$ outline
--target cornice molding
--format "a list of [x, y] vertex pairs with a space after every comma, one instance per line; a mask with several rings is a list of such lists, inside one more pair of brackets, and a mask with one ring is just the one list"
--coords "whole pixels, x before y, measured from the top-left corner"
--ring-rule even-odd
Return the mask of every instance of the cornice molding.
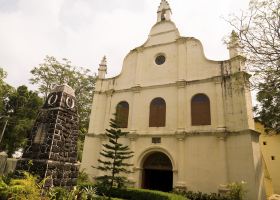
[[95, 93], [102, 94], [100, 93], [104, 93], [107, 95], [111, 95], [114, 93], [132, 92], [136, 92], [136, 93], [141, 91], [144, 90], [159, 88], [174, 87], [178, 87], [180, 88], [185, 87], [188, 85], [198, 84], [202, 83], [215, 82], [218, 80], [222, 80], [222, 76], [216, 76], [208, 78], [197, 80], [192, 80], [188, 81], [184, 80], [179, 80], [175, 82], [171, 83], [168, 83], [157, 85], [144, 86], [138, 85], [128, 88], [122, 89], [117, 90], [111, 89], [104, 91], [95, 91]]
[[[208, 136], [215, 136], [222, 139], [231, 136], [243, 135], [245, 134], [260, 135], [260, 133], [256, 131], [251, 129], [247, 129], [238, 131], [233, 131], [223, 130], [225, 131], [217, 130], [210, 130], [208, 131], [202, 130], [186, 131], [188, 130], [178, 129], [180, 130], [167, 131], [163, 130], [158, 132], [148, 131], [141, 131], [133, 130], [128, 133], [125, 137], [131, 139], [129, 138], [135, 139], [143, 137], [173, 137], [175, 136], [178, 140], [186, 138], [190, 136], [199, 136], [203, 135]], [[101, 138], [102, 140], [105, 136], [106, 137], [105, 133], [101, 133], [97, 134], [93, 133], [89, 133], [85, 135], [88, 137]]]

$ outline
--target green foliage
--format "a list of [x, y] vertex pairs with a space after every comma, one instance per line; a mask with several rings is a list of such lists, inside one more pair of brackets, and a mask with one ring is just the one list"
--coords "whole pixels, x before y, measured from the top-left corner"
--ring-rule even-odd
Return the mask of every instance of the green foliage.
[[67, 84], [72, 87], [75, 91], [77, 102], [77, 107], [79, 116], [80, 124], [80, 134], [78, 144], [78, 159], [81, 160], [82, 151], [84, 138], [88, 128], [89, 120], [89, 114], [90, 114], [93, 95], [96, 76], [92, 75], [90, 69], [78, 68], [74, 67], [69, 60], [63, 59], [61, 63], [55, 57], [46, 56], [44, 62], [37, 67], [35, 67], [30, 71], [33, 76], [30, 80], [31, 83], [38, 86], [38, 91], [46, 98], [47, 96], [55, 85]]
[[11, 86], [6, 83], [5, 83], [4, 79], [7, 77], [7, 73], [1, 68], [0, 69], [0, 121], [0, 131], [2, 131], [3, 123], [3, 121], [5, 121], [7, 117], [7, 108], [6, 110], [7, 103], [7, 99], [9, 94], [14, 90]]
[[8, 185], [1, 177], [0, 182], [0, 199], [3, 199], [4, 200], [8, 198], [8, 196], [9, 192], [8, 194], [9, 187]]
[[228, 197], [221, 196], [215, 193], [208, 194], [200, 192], [184, 191], [182, 192], [174, 192], [176, 193], [186, 197], [187, 198], [191, 200], [232, 200], [227, 198]]
[[75, 190], [68, 191], [67, 189], [60, 187], [53, 187], [55, 188], [51, 188], [48, 192], [48, 196], [50, 200], [75, 200], [76, 198]]
[[259, 101], [259, 105], [260, 106], [256, 107], [257, 118], [264, 126], [267, 133], [275, 132], [276, 133], [280, 133], [280, 119], [279, 115], [280, 111], [280, 71], [276, 72], [272, 72], [263, 79], [266, 81], [259, 83], [259, 84], [257, 96], [257, 100]]
[[108, 139], [108, 143], [103, 144], [103, 149], [100, 153], [104, 159], [97, 159], [100, 165], [96, 168], [106, 173], [107, 174], [96, 178], [98, 185], [98, 187], [103, 188], [104, 193], [109, 196], [113, 187], [123, 188], [128, 181], [126, 177], [122, 176], [122, 172], [124, 174], [133, 173], [127, 168], [133, 165], [123, 162], [133, 156], [133, 152], [129, 150], [129, 147], [122, 144], [119, 141], [120, 138], [126, 136], [127, 132], [122, 132], [118, 125], [117, 121], [114, 119], [110, 119], [110, 129], [106, 129], [106, 135]]
[[83, 184], [85, 185], [80, 185], [71, 190], [68, 190], [64, 188], [60, 187], [51, 188], [48, 192], [46, 196], [51, 200], [89, 200], [93, 199], [93, 200], [97, 199], [101, 199], [101, 197], [98, 197], [96, 194], [96, 187], [91, 184]]
[[128, 188], [130, 189], [118, 188], [113, 188], [111, 192], [112, 197], [121, 198], [121, 199], [138, 200], [188, 200], [184, 197], [176, 194], [168, 193], [157, 191], [142, 189]]
[[[37, 178], [26, 172], [23, 173], [24, 177], [25, 178], [17, 178], [5, 179], [1, 178], [0, 181], [0, 195], [1, 199], [6, 199], [13, 200], [11, 199], [18, 200], [24, 200], [28, 199], [39, 200], [44, 198], [41, 195], [42, 184], [38, 184], [37, 182]], [[3, 181], [6, 180], [7, 182]]]
[[242, 182], [240, 183], [231, 183], [227, 185], [228, 191], [226, 192], [222, 195], [214, 193], [208, 194], [200, 192], [184, 191], [174, 191], [175, 194], [179, 194], [191, 200], [243, 200], [245, 194], [244, 185], [246, 183]]
[[14, 152], [20, 148], [24, 147], [26, 138], [28, 134], [29, 134], [31, 130], [38, 111], [42, 105], [42, 100], [36, 92], [31, 91], [25, 86], [19, 86], [16, 90], [11, 87], [6, 87], [10, 89], [7, 89], [5, 95], [1, 97], [2, 107], [2, 113], [1, 113], [4, 117], [0, 118], [0, 122], [1, 132], [6, 123], [8, 124], [5, 129], [4, 134], [0, 147], [1, 150], [6, 150], [9, 158]]
[[241, 183], [235, 183], [235, 182], [228, 185], [229, 191], [227, 195], [227, 197], [231, 200], [243, 200], [244, 198], [244, 196], [246, 192], [244, 189], [245, 182], [242, 181]]
[[3, 80], [3, 79], [7, 77], [7, 72], [4, 71], [3, 68], [0, 67], [0, 84]]
[[84, 184], [84, 186], [82, 185], [79, 186], [80, 193], [80, 197], [86, 199], [93, 199], [97, 198], [96, 191], [96, 187], [92, 185], [85, 186]]
[[83, 169], [79, 171], [77, 182], [77, 185], [89, 184], [90, 182], [89, 176], [85, 171], [84, 169]]
[[80, 185], [71, 190], [68, 190], [64, 188], [58, 187], [52, 188], [47, 191], [42, 188], [46, 180], [42, 180], [39, 184], [36, 177], [32, 175], [27, 172], [22, 172], [22, 177], [18, 178], [15, 177], [15, 174], [11, 174], [7, 176], [2, 176], [0, 179], [0, 200], [22, 200], [31, 199], [38, 200], [42, 199], [47, 200], [80, 200], [99, 199], [96, 193], [96, 189], [92, 184], [88, 184]]

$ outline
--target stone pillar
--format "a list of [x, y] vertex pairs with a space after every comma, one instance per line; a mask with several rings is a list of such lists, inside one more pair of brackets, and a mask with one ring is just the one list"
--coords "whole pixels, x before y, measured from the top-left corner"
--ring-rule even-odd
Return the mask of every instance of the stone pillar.
[[134, 86], [132, 89], [133, 93], [133, 98], [131, 109], [132, 113], [131, 111], [131, 118], [130, 116], [131, 122], [130, 127], [131, 131], [129, 132], [135, 133], [139, 127], [137, 127], [137, 123], [139, 119], [138, 117], [140, 101], [139, 102], [140, 98], [140, 94], [141, 88], [138, 84], [138, 86]]
[[177, 89], [178, 94], [177, 99], [177, 127], [178, 131], [184, 131], [186, 126], [186, 108], [187, 104], [185, 96], [185, 91], [186, 81], [182, 80], [181, 81], [177, 81], [177, 85], [178, 91]]
[[40, 110], [31, 132], [28, 138], [27, 144], [22, 157], [17, 164], [16, 170], [25, 170], [37, 175], [42, 179], [48, 177], [45, 183], [46, 188], [54, 186], [63, 186], [69, 188], [71, 188], [76, 185], [78, 173], [77, 154], [77, 143], [79, 132], [78, 118], [75, 95], [73, 89], [67, 85], [61, 85], [55, 87], [48, 96], [42, 109]]
[[[130, 150], [134, 152], [135, 155], [136, 144], [136, 142], [138, 135], [134, 132], [130, 132], [128, 136], [128, 137], [130, 141]], [[135, 160], [135, 156], [134, 156], [130, 158], [129, 161], [130, 164], [132, 164], [134, 165], [130, 167], [130, 171], [134, 172], [129, 174], [129, 178], [128, 179], [134, 184], [131, 186], [135, 186], [135, 183], [136, 181], [134, 177], [135, 177], [134, 173], [135, 169], [135, 164], [136, 166]]]
[[178, 180], [175, 187], [180, 190], [186, 190], [185, 175], [185, 156], [185, 147], [185, 139], [186, 133], [182, 131], [183, 132], [176, 132], [176, 136], [178, 143], [178, 154], [177, 158], [178, 162]]
[[[103, 144], [104, 146], [107, 142], [107, 138], [105, 134], [105, 133], [103, 134], [99, 134], [98, 136], [100, 140], [100, 148], [99, 157], [98, 157], [101, 161], [103, 157], [100, 153], [104, 148]], [[105, 172], [101, 170], [98, 170], [98, 176], [102, 176], [105, 175]], [[100, 165], [100, 163], [97, 164]]]
[[112, 113], [113, 115], [116, 111], [115, 108], [112, 107], [112, 96], [114, 92], [114, 91], [115, 90], [111, 89], [107, 91], [106, 92], [107, 99], [106, 106], [106, 110], [105, 117], [104, 121], [107, 123], [104, 123], [104, 126], [102, 130], [104, 130], [109, 127], [110, 123], [110, 119], [113, 117]]
[[226, 140], [227, 134], [225, 132], [222, 132], [218, 133], [217, 137], [219, 141], [218, 142], [218, 146], [220, 154], [220, 164], [221, 162], [220, 171], [220, 176], [219, 178], [221, 181], [219, 188], [219, 190], [223, 190], [224, 185], [227, 185], [228, 183], [228, 170], [227, 157]]
[[225, 116], [224, 111], [225, 113], [224, 104], [223, 93], [222, 89], [222, 85], [221, 80], [217, 79], [216, 81], [215, 79], [216, 95], [216, 101], [217, 119], [217, 130], [221, 131], [225, 131], [226, 127], [225, 122]]
[[[102, 131], [99, 130], [104, 130], [105, 125], [106, 109], [106, 104], [99, 103], [102, 102], [107, 101], [107, 98], [106, 94], [99, 91], [95, 91], [94, 94], [93, 102], [91, 108], [90, 121], [88, 131], [89, 134], [98, 134]], [[99, 117], [93, 117], [97, 112], [98, 114]]]
[[177, 95], [178, 93], [177, 100], [177, 128], [178, 132], [180, 132], [185, 131], [186, 125], [186, 121], [187, 115], [186, 110], [187, 112], [187, 104], [185, 96], [186, 84], [186, 64], [187, 66], [186, 57], [186, 45], [185, 47], [186, 39], [184, 38], [180, 38], [177, 40], [178, 46], [178, 68], [177, 66], [178, 72], [178, 79], [176, 83], [177, 85]]

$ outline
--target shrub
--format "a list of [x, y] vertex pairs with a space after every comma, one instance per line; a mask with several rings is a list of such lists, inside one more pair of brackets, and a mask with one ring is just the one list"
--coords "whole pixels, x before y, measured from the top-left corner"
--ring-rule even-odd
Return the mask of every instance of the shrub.
[[95, 188], [91, 183], [80, 185], [71, 190], [67, 190], [66, 188], [60, 187], [55, 187], [48, 190], [44, 190], [42, 186], [44, 185], [44, 180], [39, 183], [37, 182], [37, 178], [27, 172], [22, 171], [19, 175], [12, 174], [8, 176], [4, 176], [0, 177], [0, 200], [24, 200], [28, 199], [37, 200], [77, 200], [77, 199], [81, 200], [102, 199], [97, 197]]
[[244, 190], [244, 185], [247, 184], [243, 181], [240, 183], [235, 183], [237, 182], [231, 183], [228, 185], [229, 191], [227, 195], [230, 199], [231, 200], [243, 200], [244, 196], [246, 192], [246, 190]]
[[47, 195], [50, 200], [84, 200], [99, 199], [101, 200], [103, 198], [99, 198], [96, 194], [96, 188], [91, 184], [86, 184], [78, 186], [71, 190], [67, 190], [66, 188], [60, 187], [56, 187], [52, 188], [48, 191]]
[[83, 170], [79, 171], [77, 182], [77, 185], [81, 185], [85, 183], [85, 184], [90, 183], [90, 179], [89, 176], [85, 171], [85, 169], [81, 169]]
[[222, 196], [221, 196], [218, 194], [214, 193], [208, 194], [200, 192], [184, 191], [180, 192], [175, 192], [176, 194], [180, 194], [185, 197], [191, 200], [233, 200], [226, 197]]
[[208, 194], [200, 192], [184, 191], [176, 191], [173, 193], [182, 195], [185, 197], [191, 200], [243, 200], [244, 195], [246, 192], [243, 188], [245, 182], [242, 181], [241, 183], [231, 183], [227, 185], [228, 190], [229, 189], [226, 193], [222, 195], [214, 193]]
[[38, 184], [37, 182], [37, 178], [27, 172], [23, 172], [23, 177], [21, 178], [5, 178], [1, 177], [0, 184], [0, 193], [1, 199], [10, 199], [25, 200], [27, 199], [40, 200], [42, 199], [41, 192], [42, 184]]
[[[186, 200], [186, 198], [182, 196], [176, 194], [168, 193], [157, 191], [143, 189], [139, 189], [129, 188], [127, 189], [113, 188], [111, 192], [111, 196], [117, 198], [133, 200]], [[104, 191], [100, 191], [99, 188], [97, 192], [102, 195], [103, 193], [104, 195]]]
[[69, 196], [73, 196], [69, 194], [69, 191], [64, 188], [60, 187], [53, 187], [55, 188], [50, 188], [48, 191], [47, 196], [48, 196], [50, 200], [67, 200], [67, 199], [71, 200], [74, 199]]

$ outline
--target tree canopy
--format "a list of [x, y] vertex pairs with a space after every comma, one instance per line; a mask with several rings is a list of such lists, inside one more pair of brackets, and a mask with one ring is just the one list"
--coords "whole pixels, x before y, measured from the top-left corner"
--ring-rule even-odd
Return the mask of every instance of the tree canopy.
[[243, 53], [246, 57], [248, 62], [248, 68], [253, 74], [252, 84], [257, 91], [257, 99], [259, 102], [256, 112], [258, 118], [264, 125], [267, 130], [275, 130], [276, 132], [280, 132], [280, 118], [279, 114], [280, 98], [280, 0], [251, 0], [247, 11], [242, 12], [241, 16], [234, 15], [228, 20], [238, 34], [243, 51]]
[[12, 87], [5, 83], [4, 79], [7, 77], [7, 73], [1, 68], [0, 69], [0, 119], [4, 117], [6, 113], [5, 112], [5, 108], [6, 104], [7, 96], [12, 89]]
[[4, 134], [0, 145], [0, 149], [7, 151], [8, 155], [10, 156], [17, 150], [25, 145], [26, 138], [31, 130], [38, 111], [42, 105], [43, 102], [36, 92], [28, 90], [27, 86], [20, 86], [16, 89], [4, 82], [3, 78], [7, 75], [0, 67], [0, 74], [1, 78], [0, 83], [0, 132]]

